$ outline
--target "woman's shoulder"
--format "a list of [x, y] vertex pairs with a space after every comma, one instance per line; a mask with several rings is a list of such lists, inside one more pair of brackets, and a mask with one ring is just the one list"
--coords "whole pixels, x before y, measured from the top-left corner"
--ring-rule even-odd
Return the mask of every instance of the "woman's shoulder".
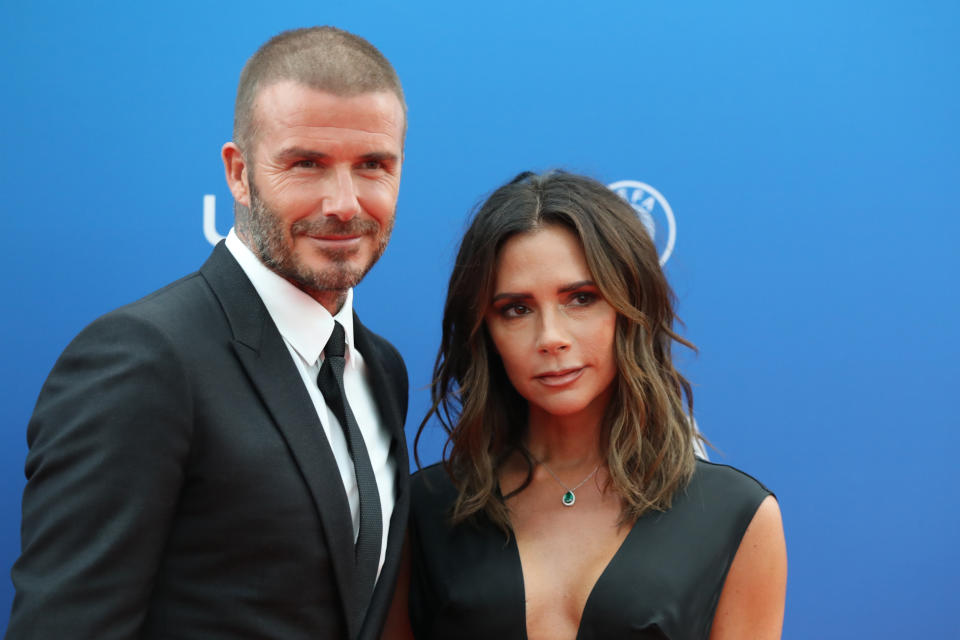
[[421, 467], [411, 475], [411, 482], [414, 487], [425, 488], [438, 484], [447, 484], [452, 486], [450, 479], [443, 461], [439, 461], [424, 467]]
[[727, 489], [737, 489], [751, 493], [762, 493], [764, 497], [773, 493], [759, 480], [750, 474], [733, 466], [709, 461], [697, 458], [692, 482], [704, 483], [709, 485]]
[[444, 509], [454, 502], [457, 495], [457, 491], [443, 463], [439, 462], [421, 468], [411, 476], [411, 501], [414, 509], [437, 508]]
[[718, 517], [722, 512], [728, 517], [732, 517], [742, 527], [750, 521], [759, 506], [765, 498], [774, 493], [753, 476], [733, 466], [697, 459], [694, 473], [689, 484], [677, 497], [677, 502], [702, 510], [714, 512]]

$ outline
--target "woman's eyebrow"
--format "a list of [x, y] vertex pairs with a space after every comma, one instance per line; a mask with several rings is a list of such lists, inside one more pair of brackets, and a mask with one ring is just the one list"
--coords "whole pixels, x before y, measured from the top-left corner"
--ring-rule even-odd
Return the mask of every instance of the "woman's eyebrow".
[[596, 283], [591, 280], [584, 280], [576, 282], [564, 286], [558, 289], [558, 292], [563, 293], [574, 291], [582, 288], [591, 287], [596, 287]]
[[[596, 287], [596, 283], [592, 280], [582, 280], [564, 285], [558, 289], [558, 293], [566, 293], [589, 287]], [[496, 302], [504, 299], [517, 300], [527, 299], [532, 297], [531, 293], [511, 292], [502, 292], [494, 295], [491, 302]]]
[[522, 299], [527, 299], [531, 297], [531, 294], [527, 293], [502, 292], [497, 294], [493, 296], [491, 302], [496, 302], [503, 299], [517, 300]]

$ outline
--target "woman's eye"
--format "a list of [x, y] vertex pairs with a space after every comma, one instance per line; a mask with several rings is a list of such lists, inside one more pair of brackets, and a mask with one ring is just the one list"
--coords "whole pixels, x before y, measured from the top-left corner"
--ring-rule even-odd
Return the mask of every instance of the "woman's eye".
[[504, 317], [511, 318], [519, 317], [529, 313], [529, 308], [521, 304], [509, 304], [501, 308], [500, 312]]
[[591, 304], [596, 301], [597, 295], [590, 292], [578, 292], [572, 296], [571, 303], [575, 306], [586, 306]]

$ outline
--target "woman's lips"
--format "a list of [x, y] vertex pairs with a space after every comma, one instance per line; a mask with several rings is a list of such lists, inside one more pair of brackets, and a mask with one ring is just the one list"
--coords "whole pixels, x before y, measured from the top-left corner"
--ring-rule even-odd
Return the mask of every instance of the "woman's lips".
[[584, 371], [584, 367], [577, 367], [543, 373], [536, 376], [534, 378], [546, 386], [559, 387], [567, 385], [578, 379]]

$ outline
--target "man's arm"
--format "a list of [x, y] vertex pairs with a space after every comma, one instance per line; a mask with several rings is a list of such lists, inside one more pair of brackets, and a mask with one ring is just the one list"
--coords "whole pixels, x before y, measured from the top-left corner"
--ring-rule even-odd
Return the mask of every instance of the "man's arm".
[[11, 571], [16, 593], [6, 639], [60, 638], [105, 640], [137, 637], [146, 612], [162, 551], [176, 508], [193, 425], [188, 373], [183, 370], [168, 337], [149, 323], [122, 309], [94, 322], [67, 347], [45, 383], [29, 426], [20, 556]]

